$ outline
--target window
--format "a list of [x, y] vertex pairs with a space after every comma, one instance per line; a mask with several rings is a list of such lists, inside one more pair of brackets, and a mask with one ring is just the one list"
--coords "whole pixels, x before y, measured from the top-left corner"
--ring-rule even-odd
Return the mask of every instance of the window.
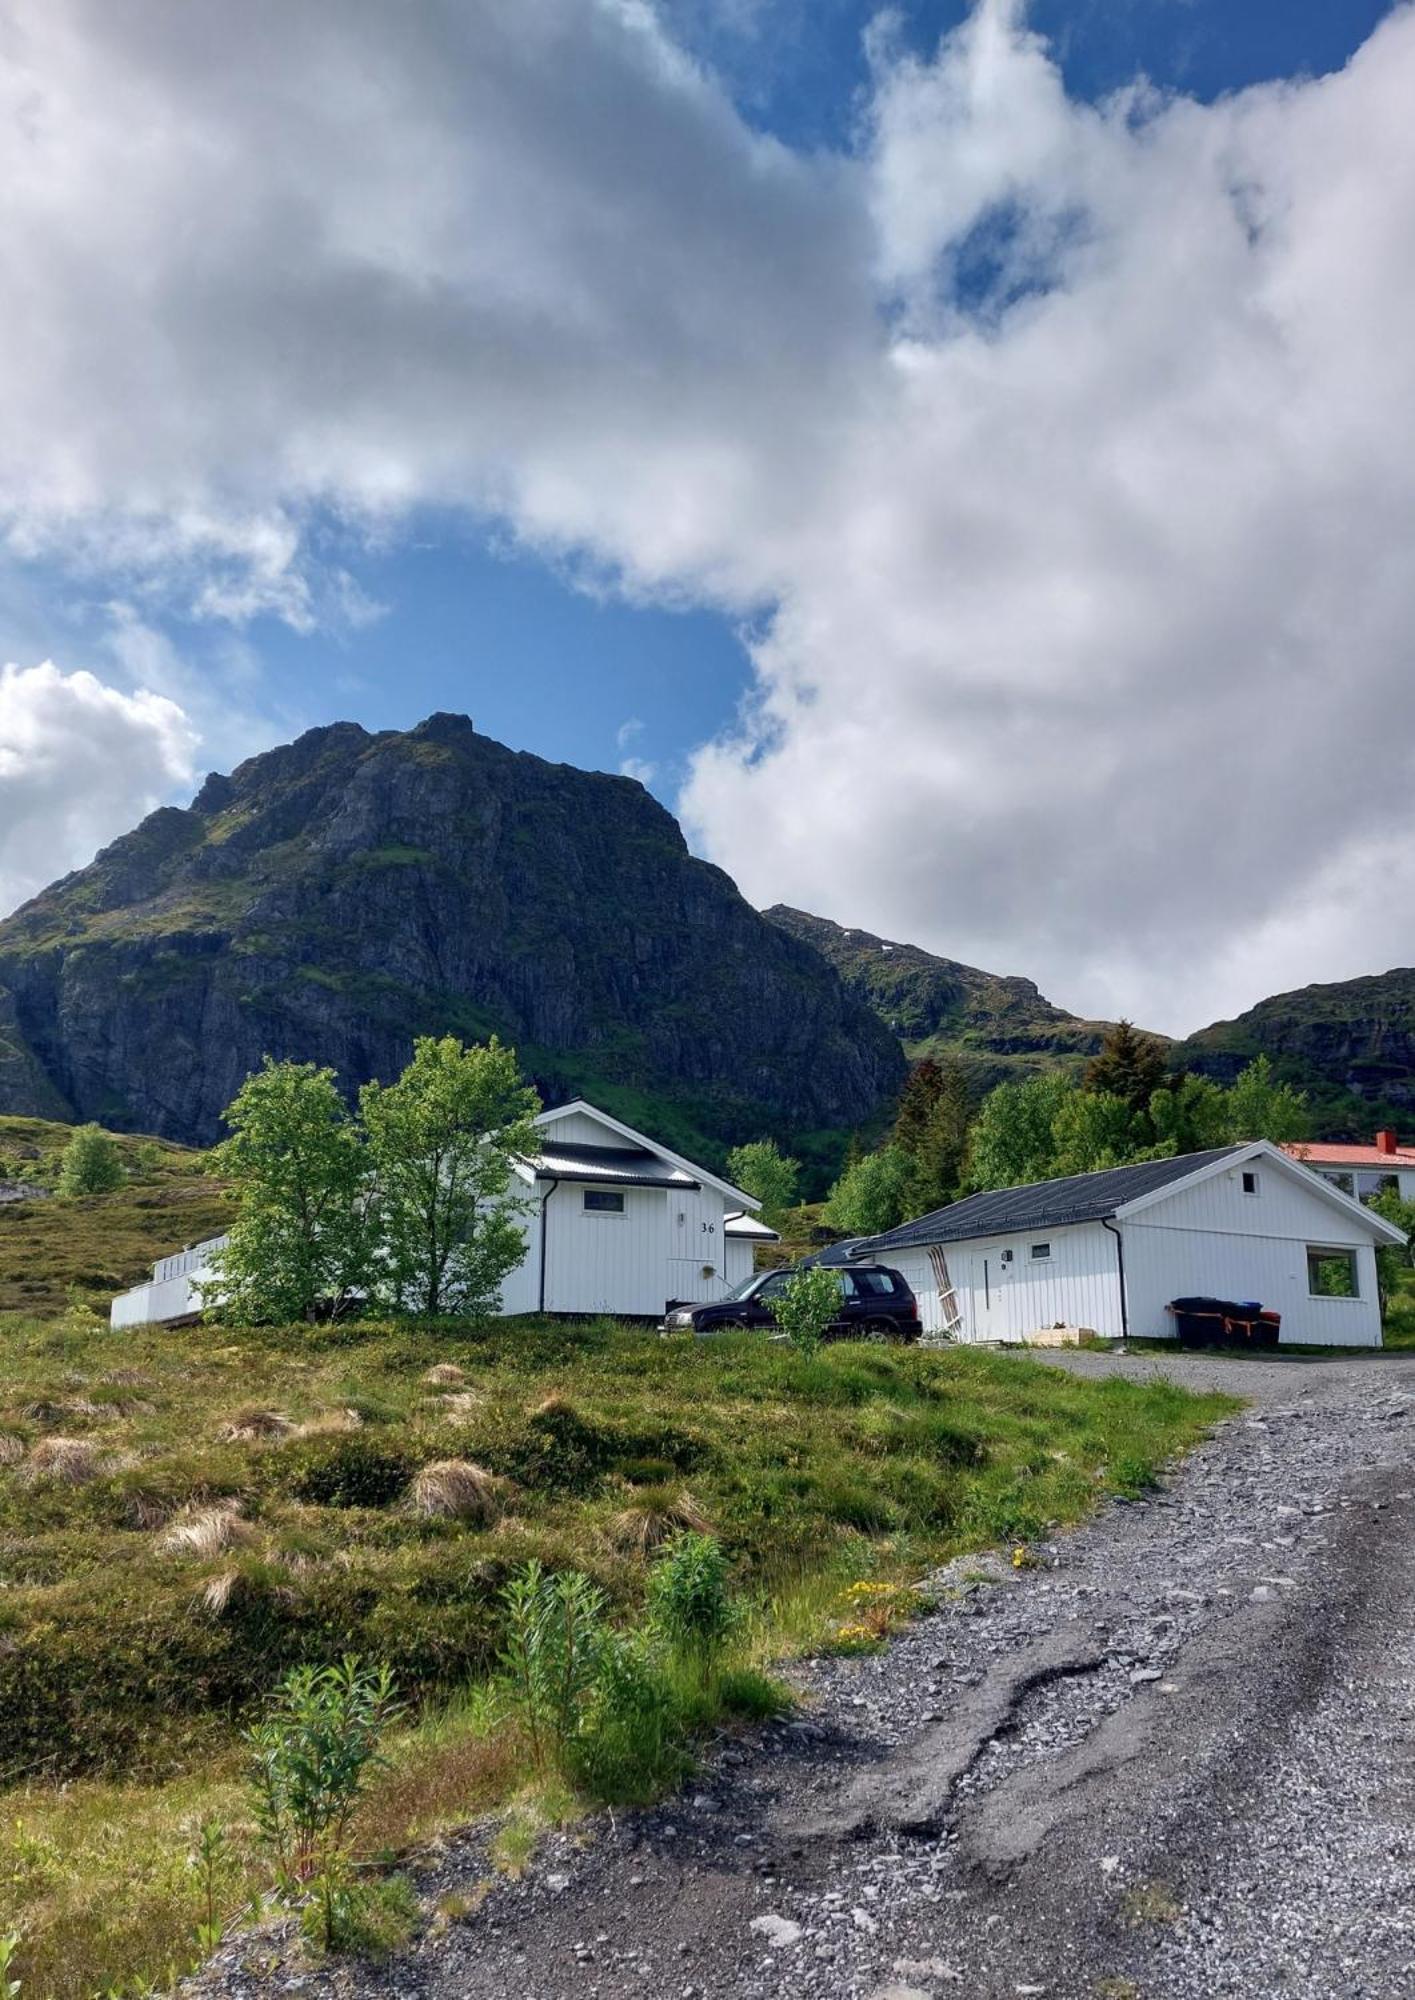
[[1309, 1292], [1312, 1297], [1358, 1298], [1359, 1292], [1357, 1256], [1355, 1250], [1309, 1246], [1307, 1250]]
[[892, 1297], [897, 1289], [893, 1273], [883, 1270], [859, 1270], [851, 1273], [855, 1293], [862, 1297]]
[[790, 1273], [785, 1271], [781, 1271], [772, 1274], [761, 1283], [755, 1294], [756, 1299], [767, 1300], [781, 1296], [785, 1289]]
[[584, 1210], [588, 1213], [622, 1215], [625, 1211], [625, 1198], [623, 1192], [598, 1189], [585, 1189], [583, 1199]]
[[1352, 1196], [1355, 1192], [1354, 1177], [1353, 1173], [1346, 1171], [1326, 1171], [1323, 1176], [1328, 1179], [1330, 1183], [1345, 1193]]
[[1050, 1259], [1051, 1251], [1049, 1242], [1033, 1243], [1030, 1247], [1030, 1258], [1036, 1261]]
[[1241, 1177], [1243, 1191], [1245, 1195], [1257, 1195], [1259, 1191], [1259, 1184], [1257, 1172], [1253, 1170], [1244, 1170]]

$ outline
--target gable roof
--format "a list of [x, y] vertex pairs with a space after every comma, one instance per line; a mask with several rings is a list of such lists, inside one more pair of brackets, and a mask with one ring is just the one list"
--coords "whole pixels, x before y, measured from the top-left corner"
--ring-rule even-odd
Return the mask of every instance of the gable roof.
[[683, 1187], [706, 1186], [719, 1191], [740, 1210], [759, 1210], [761, 1201], [717, 1175], [687, 1159], [586, 1100], [578, 1099], [542, 1112], [533, 1122], [548, 1134], [540, 1155], [523, 1170], [522, 1178], [601, 1179], [600, 1175], [566, 1169], [562, 1172], [552, 1163], [556, 1157], [578, 1161], [587, 1166], [605, 1149], [572, 1141], [557, 1146], [551, 1128], [559, 1121], [573, 1114], [587, 1116], [606, 1128], [608, 1134], [627, 1144], [613, 1150], [649, 1156], [658, 1163], [658, 1178], [652, 1178], [649, 1169], [631, 1172], [629, 1177], [639, 1184]]
[[1400, 1230], [1267, 1141], [1255, 1141], [974, 1195], [867, 1241], [862, 1247], [869, 1254], [1123, 1217], [1154, 1205], [1183, 1183], [1203, 1180], [1238, 1161], [1266, 1157], [1324, 1199], [1362, 1220], [1372, 1235], [1397, 1244], [1406, 1241]]
[[1304, 1142], [1285, 1143], [1280, 1149], [1291, 1158], [1306, 1164], [1348, 1166], [1392, 1172], [1398, 1169], [1415, 1167], [1415, 1147], [1397, 1146], [1394, 1151], [1385, 1151], [1372, 1142]]
[[1107, 1218], [1134, 1199], [1155, 1192], [1246, 1150], [1238, 1145], [977, 1194], [869, 1240], [870, 1253]]

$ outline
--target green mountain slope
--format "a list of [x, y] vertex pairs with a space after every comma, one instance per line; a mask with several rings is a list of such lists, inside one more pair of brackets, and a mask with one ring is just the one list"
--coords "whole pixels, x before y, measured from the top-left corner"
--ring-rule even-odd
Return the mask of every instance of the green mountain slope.
[[1108, 1023], [1078, 1019], [1047, 1002], [1029, 979], [995, 974], [791, 908], [778, 904], [763, 914], [784, 933], [820, 952], [836, 968], [848, 990], [871, 1008], [900, 1039], [910, 1059], [954, 1057], [962, 1063], [976, 1094], [1002, 1081], [1056, 1067], [1078, 1069], [1099, 1048]]
[[672, 1142], [713, 1154], [737, 1139], [773, 1131], [829, 1156], [828, 1136], [872, 1118], [895, 1091], [905, 1066], [896, 1041], [813, 950], [752, 911], [724, 873], [690, 856], [676, 822], [637, 782], [548, 763], [481, 737], [465, 717], [437, 715], [406, 734], [335, 723], [208, 780], [190, 809], [163, 809], [0, 925], [0, 1111], [69, 1115], [201, 1145], [217, 1137], [223, 1108], [262, 1055], [328, 1062], [348, 1084], [398, 1071], [417, 1032], [501, 1033], [551, 1100], [582, 1092]]
[[1267, 1054], [1282, 1077], [1309, 1093], [1319, 1134], [1335, 1138], [1366, 1138], [1381, 1124], [1409, 1127], [1415, 1106], [1415, 969], [1403, 968], [1337, 983], [1310, 986], [1266, 999], [1233, 1020], [1215, 1023], [1173, 1048], [1174, 1062], [1227, 1082], [1256, 1055]]

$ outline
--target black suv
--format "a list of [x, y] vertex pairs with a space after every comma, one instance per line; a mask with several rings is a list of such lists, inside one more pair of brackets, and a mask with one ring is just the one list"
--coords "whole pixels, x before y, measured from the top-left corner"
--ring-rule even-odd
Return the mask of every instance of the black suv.
[[[902, 1276], [895, 1269], [873, 1264], [829, 1267], [841, 1290], [840, 1312], [828, 1331], [827, 1338], [905, 1342], [919, 1340], [922, 1330], [915, 1297]], [[771, 1302], [780, 1295], [793, 1271], [784, 1269], [755, 1274], [718, 1301], [672, 1307], [665, 1315], [664, 1332], [692, 1332], [697, 1335], [716, 1334], [739, 1329], [770, 1330], [776, 1327]]]

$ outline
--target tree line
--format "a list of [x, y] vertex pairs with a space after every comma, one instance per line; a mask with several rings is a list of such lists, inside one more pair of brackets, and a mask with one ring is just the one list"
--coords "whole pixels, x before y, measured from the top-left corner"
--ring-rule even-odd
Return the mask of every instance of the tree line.
[[1163, 1045], [1123, 1021], [1112, 1028], [1079, 1079], [1058, 1070], [998, 1086], [974, 1108], [960, 1064], [926, 1059], [913, 1066], [900, 1098], [892, 1129], [883, 1143], [868, 1153], [855, 1145], [822, 1211], [826, 1224], [846, 1235], [875, 1235], [974, 1192], [1009, 1187], [1257, 1139], [1291, 1144], [1311, 1135], [1305, 1096], [1278, 1080], [1267, 1057], [1259, 1056], [1226, 1088], [1203, 1076], [1169, 1072]]

